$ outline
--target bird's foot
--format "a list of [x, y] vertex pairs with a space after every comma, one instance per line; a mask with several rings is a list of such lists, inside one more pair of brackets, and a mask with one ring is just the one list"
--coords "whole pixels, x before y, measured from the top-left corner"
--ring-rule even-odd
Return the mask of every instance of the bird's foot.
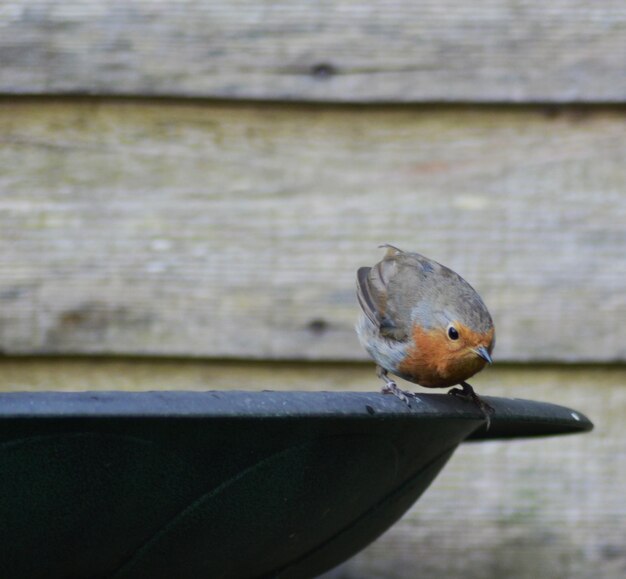
[[477, 394], [469, 383], [465, 382], [461, 382], [462, 389], [456, 388], [451, 389], [448, 393], [472, 402], [481, 410], [486, 420], [486, 430], [489, 430], [491, 419], [490, 415], [495, 412], [494, 408], [490, 405]]
[[395, 396], [405, 403], [409, 407], [411, 407], [410, 398], [414, 396], [412, 393], [400, 389], [394, 381], [389, 378], [387, 371], [379, 366], [377, 369], [377, 376], [384, 381], [384, 384], [380, 391], [384, 394], [391, 394]]
[[396, 385], [396, 383], [391, 380], [382, 386], [381, 390], [383, 394], [391, 394], [395, 396], [405, 403], [407, 406], [411, 407], [410, 401], [410, 397], [414, 397], [412, 393], [401, 389]]

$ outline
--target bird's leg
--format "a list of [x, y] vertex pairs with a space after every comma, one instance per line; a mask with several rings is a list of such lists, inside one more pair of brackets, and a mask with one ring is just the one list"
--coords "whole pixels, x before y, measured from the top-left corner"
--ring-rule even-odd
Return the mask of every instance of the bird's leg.
[[448, 392], [450, 394], [471, 400], [482, 412], [487, 422], [486, 425], [486, 430], [488, 430], [490, 426], [490, 414], [494, 414], [494, 409], [475, 392], [473, 388], [469, 383], [463, 381], [459, 383], [463, 389], [454, 388]]
[[378, 365], [377, 365], [376, 369], [378, 377], [385, 383], [381, 390], [385, 394], [393, 394], [410, 407], [411, 407], [409, 397], [413, 395], [409, 392], [406, 392], [399, 388], [393, 380], [389, 378], [387, 370]]

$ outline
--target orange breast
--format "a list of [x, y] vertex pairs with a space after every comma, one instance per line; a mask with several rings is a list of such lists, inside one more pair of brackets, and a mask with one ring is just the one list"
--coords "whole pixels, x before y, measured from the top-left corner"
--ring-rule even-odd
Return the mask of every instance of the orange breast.
[[413, 344], [409, 349], [406, 357], [398, 369], [402, 377], [426, 387], [449, 387], [469, 378], [485, 366], [485, 361], [470, 352], [468, 356], [467, 348], [460, 350], [452, 350], [445, 332], [435, 330], [427, 331], [415, 326], [412, 333]]

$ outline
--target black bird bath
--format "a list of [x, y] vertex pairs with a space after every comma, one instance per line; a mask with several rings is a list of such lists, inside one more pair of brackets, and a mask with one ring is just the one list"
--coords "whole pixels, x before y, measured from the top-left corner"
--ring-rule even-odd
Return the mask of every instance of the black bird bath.
[[560, 406], [517, 399], [485, 398], [495, 410], [488, 432], [481, 412], [470, 403], [444, 394], [420, 394], [410, 409], [394, 397], [371, 393], [287, 392], [161, 392], [9, 393], [0, 395], [0, 566], [2, 578], [108, 578], [185, 579], [308, 578], [324, 572], [353, 555], [391, 526], [424, 492], [460, 443], [464, 441], [547, 435], [591, 430], [593, 424], [582, 414]]

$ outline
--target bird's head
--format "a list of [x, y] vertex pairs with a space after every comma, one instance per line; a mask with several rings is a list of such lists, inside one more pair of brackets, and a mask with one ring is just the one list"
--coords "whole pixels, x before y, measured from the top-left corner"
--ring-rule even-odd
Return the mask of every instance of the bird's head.
[[493, 364], [492, 353], [495, 346], [495, 328], [491, 317], [482, 299], [469, 284], [454, 274], [433, 286], [432, 290], [412, 311], [412, 336], [415, 346], [416, 364], [420, 364], [430, 369], [433, 378], [431, 382], [442, 386], [455, 384], [467, 379], [481, 370], [488, 364]]

